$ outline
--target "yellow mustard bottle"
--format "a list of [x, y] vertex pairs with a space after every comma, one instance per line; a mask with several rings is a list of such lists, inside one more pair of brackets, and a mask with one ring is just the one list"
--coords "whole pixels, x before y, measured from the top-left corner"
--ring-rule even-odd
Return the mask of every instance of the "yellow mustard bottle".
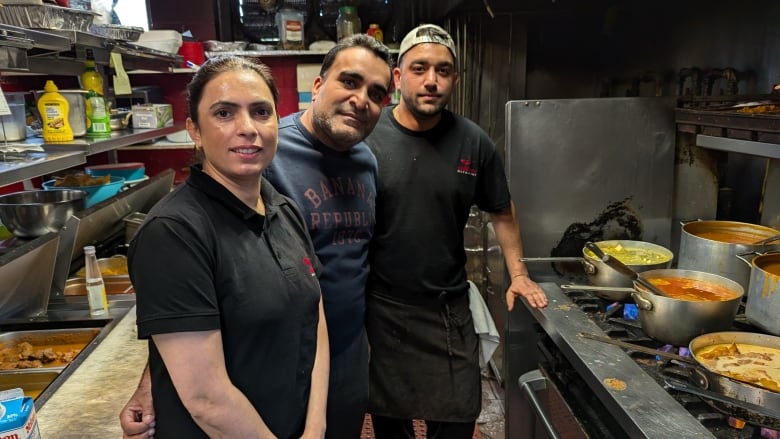
[[59, 93], [57, 87], [52, 80], [47, 80], [44, 88], [44, 92], [38, 100], [37, 107], [42, 119], [43, 131], [43, 138], [45, 142], [56, 142], [69, 141], [74, 139], [74, 135], [71, 127], [68, 121], [69, 107], [68, 101]]

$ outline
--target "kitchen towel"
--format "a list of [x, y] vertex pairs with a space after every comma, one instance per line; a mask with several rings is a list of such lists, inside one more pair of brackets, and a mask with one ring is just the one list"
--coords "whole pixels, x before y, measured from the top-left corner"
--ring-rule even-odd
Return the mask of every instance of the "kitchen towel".
[[472, 281], [468, 281], [469, 287], [469, 303], [476, 334], [480, 337], [480, 368], [484, 367], [488, 363], [499, 344], [500, 338], [493, 319], [481, 294], [477, 286]]

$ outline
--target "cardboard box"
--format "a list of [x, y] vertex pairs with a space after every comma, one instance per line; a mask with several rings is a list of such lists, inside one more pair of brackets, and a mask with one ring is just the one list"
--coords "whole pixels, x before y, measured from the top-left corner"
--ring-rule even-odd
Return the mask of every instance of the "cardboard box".
[[169, 104], [143, 104], [132, 106], [132, 124], [133, 128], [160, 128], [173, 125], [173, 119], [172, 106]]
[[21, 388], [16, 388], [0, 392], [0, 438], [37, 439], [41, 438], [33, 399], [30, 397], [25, 397]]

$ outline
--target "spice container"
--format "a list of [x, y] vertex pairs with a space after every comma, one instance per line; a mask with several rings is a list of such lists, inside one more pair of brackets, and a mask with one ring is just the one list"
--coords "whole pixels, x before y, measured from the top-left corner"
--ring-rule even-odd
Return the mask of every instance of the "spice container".
[[377, 40], [381, 43], [383, 42], [383, 32], [379, 25], [375, 23], [371, 23], [367, 31], [367, 35], [371, 36]]
[[362, 27], [360, 18], [357, 13], [357, 8], [353, 6], [342, 6], [339, 10], [339, 15], [337, 19], [337, 41], [354, 34], [362, 33], [361, 32]]
[[276, 22], [279, 33], [279, 39], [281, 48], [287, 50], [300, 50], [304, 49], [304, 20], [303, 13], [294, 9], [285, 8], [278, 11], [276, 15]]

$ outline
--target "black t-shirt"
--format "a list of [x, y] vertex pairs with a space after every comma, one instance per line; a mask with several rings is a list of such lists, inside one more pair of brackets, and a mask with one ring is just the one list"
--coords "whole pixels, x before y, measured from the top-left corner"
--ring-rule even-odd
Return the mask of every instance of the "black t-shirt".
[[157, 334], [190, 331], [221, 330], [227, 372], [233, 384], [244, 393], [271, 430], [280, 438], [297, 437], [304, 425], [316, 348], [319, 290], [315, 272], [319, 266], [303, 220], [291, 201], [277, 193], [268, 181], [262, 181], [261, 192], [266, 208], [266, 216], [259, 215], [196, 166], [187, 180], [153, 208], [133, 240], [128, 254], [131, 279], [137, 294], [138, 333], [140, 338], [149, 338], [149, 356], [154, 406], [158, 415], [155, 437], [205, 437], [182, 404], [151, 336]]
[[465, 267], [466, 257], [463, 241], [463, 232], [472, 204], [487, 212], [500, 212], [510, 207], [511, 200], [502, 162], [492, 141], [479, 126], [467, 119], [445, 110], [439, 123], [433, 129], [422, 132], [411, 131], [401, 126], [392, 116], [392, 107], [384, 110], [376, 127], [366, 141], [376, 156], [379, 168], [377, 198], [377, 224], [369, 253], [372, 279], [396, 289], [412, 293], [427, 292], [463, 292], [467, 288]]

